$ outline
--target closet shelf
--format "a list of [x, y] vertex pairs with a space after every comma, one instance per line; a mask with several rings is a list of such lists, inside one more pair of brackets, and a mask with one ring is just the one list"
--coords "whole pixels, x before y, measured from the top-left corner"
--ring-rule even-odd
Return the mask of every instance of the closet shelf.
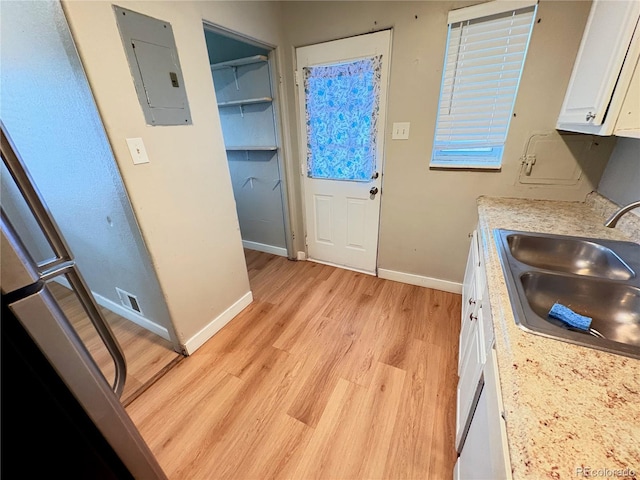
[[261, 98], [256, 98], [237, 100], [230, 101], [224, 102], [218, 102], [218, 107], [239, 106], [251, 104], [264, 103], [271, 102], [273, 99], [270, 97], [259, 97]]
[[227, 146], [224, 148], [228, 151], [276, 151], [278, 147], [276, 146]]
[[230, 68], [254, 63], [265, 62], [268, 60], [268, 57], [264, 55], [254, 55], [256, 56], [247, 57], [228, 61], [211, 64], [210, 66], [212, 70], [216, 70], [226, 68]]

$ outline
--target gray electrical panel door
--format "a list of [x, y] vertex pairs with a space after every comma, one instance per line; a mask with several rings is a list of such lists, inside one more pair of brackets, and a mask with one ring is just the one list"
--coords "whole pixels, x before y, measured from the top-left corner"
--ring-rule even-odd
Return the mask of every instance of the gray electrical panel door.
[[185, 87], [172, 29], [169, 23], [117, 6], [113, 6], [118, 26], [137, 94], [148, 125], [186, 125], [192, 123]]

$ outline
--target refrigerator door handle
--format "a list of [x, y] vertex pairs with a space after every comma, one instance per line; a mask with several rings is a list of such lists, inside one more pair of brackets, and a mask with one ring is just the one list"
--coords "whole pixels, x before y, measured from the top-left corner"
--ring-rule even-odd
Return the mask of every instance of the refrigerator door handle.
[[[87, 314], [114, 361], [115, 369], [114, 381], [112, 388], [119, 399], [123, 392], [126, 379], [126, 361], [122, 349], [106, 321], [103, 317], [95, 300], [78, 269], [68, 247], [55, 222], [22, 161], [19, 157], [2, 121], [0, 119], [0, 153], [5, 164], [52, 248], [57, 258], [46, 265], [37, 267], [41, 280], [52, 278], [53, 272], [65, 273]], [[4, 233], [14, 249], [23, 258], [29, 258], [31, 265], [35, 265], [4, 212], [2, 211], [2, 225]], [[41, 270], [47, 268], [45, 272]]]
[[114, 379], [112, 388], [116, 395], [120, 398], [123, 392], [126, 379], [127, 368], [124, 354], [111, 329], [103, 317], [96, 302], [75, 265], [71, 265], [66, 273], [66, 277], [73, 288], [91, 321], [113, 359], [115, 367]]
[[74, 262], [66, 262], [53, 269], [45, 272], [40, 276], [40, 280], [45, 281], [49, 280], [61, 275], [65, 275], [72, 287], [89, 318], [113, 359], [115, 367], [114, 380], [112, 388], [116, 395], [120, 398], [123, 392], [126, 379], [126, 360], [120, 346], [111, 329], [104, 319], [90, 292], [78, 270]]

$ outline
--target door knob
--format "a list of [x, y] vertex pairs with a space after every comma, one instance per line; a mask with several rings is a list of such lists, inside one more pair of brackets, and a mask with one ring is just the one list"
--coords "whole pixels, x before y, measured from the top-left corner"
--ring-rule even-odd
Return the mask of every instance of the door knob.
[[371, 188], [369, 194], [370, 192], [371, 196], [375, 196], [378, 192], [379, 191], [377, 187], [376, 188], [375, 186]]

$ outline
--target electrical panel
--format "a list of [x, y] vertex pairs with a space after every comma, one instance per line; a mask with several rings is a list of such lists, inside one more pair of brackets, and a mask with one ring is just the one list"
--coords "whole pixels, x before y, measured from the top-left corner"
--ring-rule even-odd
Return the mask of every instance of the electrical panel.
[[185, 86], [171, 25], [167, 22], [150, 17], [118, 6], [113, 6], [119, 30], [136, 90], [147, 124], [152, 125], [188, 125], [192, 123]]

